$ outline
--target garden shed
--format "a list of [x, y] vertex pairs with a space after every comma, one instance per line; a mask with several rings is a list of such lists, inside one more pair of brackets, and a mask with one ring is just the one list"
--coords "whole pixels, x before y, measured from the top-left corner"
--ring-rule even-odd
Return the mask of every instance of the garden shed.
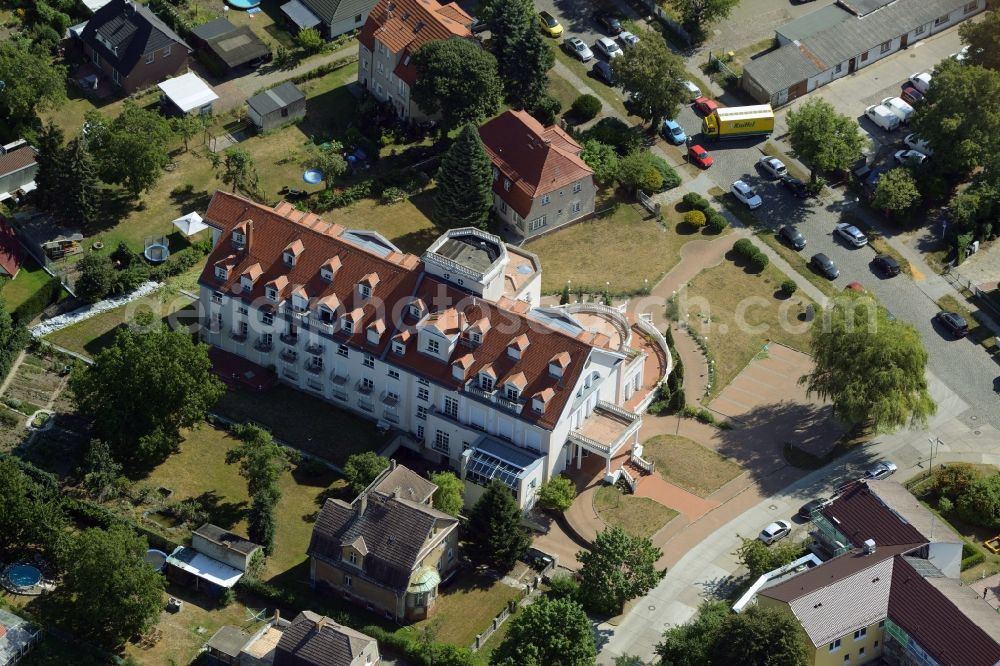
[[295, 121], [304, 117], [306, 112], [306, 97], [292, 82], [286, 82], [275, 87], [252, 96], [248, 101], [248, 113], [251, 120], [259, 131], [265, 131]]

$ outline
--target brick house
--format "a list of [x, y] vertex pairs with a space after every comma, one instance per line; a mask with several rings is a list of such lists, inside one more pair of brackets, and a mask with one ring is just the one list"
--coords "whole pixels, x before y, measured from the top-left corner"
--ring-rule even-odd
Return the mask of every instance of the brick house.
[[427, 42], [452, 38], [473, 38], [470, 28], [473, 19], [454, 2], [442, 6], [435, 0], [381, 0], [370, 13], [359, 36], [359, 66], [358, 79], [363, 87], [377, 99], [390, 104], [399, 118], [406, 119], [423, 119], [428, 118], [410, 98], [410, 90], [416, 79], [416, 70], [411, 61], [411, 55]]
[[93, 14], [80, 36], [85, 56], [115, 84], [129, 94], [186, 71], [190, 47], [150, 10], [143, 5], [127, 0], [113, 0]]
[[493, 164], [494, 212], [517, 233], [526, 238], [546, 232], [594, 212], [596, 191], [592, 171], [581, 158], [582, 147], [558, 126], [544, 127], [526, 111], [508, 111], [480, 126], [480, 135]]
[[351, 503], [327, 498], [315, 525], [309, 549], [311, 583], [337, 591], [345, 598], [364, 605], [369, 609], [396, 620], [421, 620], [430, 614], [437, 596], [438, 585], [457, 565], [458, 519], [434, 509], [425, 501], [434, 493], [425, 491], [431, 483], [418, 477], [419, 485], [412, 488], [405, 480], [412, 474], [402, 466], [392, 465]]

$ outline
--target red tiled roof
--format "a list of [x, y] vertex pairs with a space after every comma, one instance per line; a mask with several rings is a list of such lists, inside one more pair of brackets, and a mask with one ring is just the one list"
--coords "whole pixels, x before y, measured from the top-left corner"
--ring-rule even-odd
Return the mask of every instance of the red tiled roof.
[[447, 39], [452, 37], [471, 38], [472, 34], [469, 27], [474, 20], [455, 3], [442, 5], [435, 0], [381, 0], [370, 13], [357, 39], [373, 52], [375, 37], [395, 54], [402, 53], [394, 73], [410, 85], [415, 81], [415, 70], [408, 58], [423, 45], [431, 41]]
[[[264, 302], [264, 284], [280, 276], [286, 276], [289, 285], [302, 285], [314, 303], [335, 295], [341, 304], [339, 314], [346, 311], [357, 317], [351, 337], [339, 332], [334, 337], [375, 355], [384, 354], [391, 338], [406, 345], [406, 354], [389, 356], [388, 361], [454, 390], [461, 390], [462, 382], [454, 378], [450, 361], [471, 354], [465, 377], [475, 376], [481, 368], [490, 367], [501, 385], [508, 379], [523, 374], [524, 397], [552, 388], [555, 394], [543, 415], [524, 405], [519, 417], [545, 428], [553, 428], [569, 400], [591, 350], [591, 344], [527, 318], [529, 304], [504, 298], [498, 304], [490, 303], [423, 273], [423, 266], [417, 257], [393, 252], [383, 258], [340, 237], [345, 229], [315, 216], [305, 216], [284, 201], [273, 209], [234, 194], [217, 190], [205, 215], [206, 222], [223, 232], [198, 282], [248, 302]], [[407, 314], [403, 322], [386, 322], [391, 334], [381, 337], [377, 344], [368, 343], [365, 328], [380, 317], [375, 303], [384, 304], [384, 312], [393, 312], [398, 302], [409, 302], [414, 298], [422, 300], [450, 335], [458, 335], [464, 323], [487, 319], [491, 325], [478, 346], [462, 338], [447, 363], [415, 350], [415, 336], [399, 328], [416, 324], [416, 320]], [[232, 254], [231, 229], [252, 217], [253, 225], [249, 247], [236, 253], [235, 266], [228, 280], [217, 280], [213, 265]], [[253, 264], [260, 264], [261, 274], [249, 295], [240, 292], [240, 275]], [[376, 271], [380, 277], [370, 299], [361, 299], [355, 286], [366, 276]], [[550, 376], [548, 362], [560, 352], [567, 352], [571, 359], [561, 378]], [[305, 248], [292, 267], [283, 262], [283, 249], [298, 238]], [[342, 263], [331, 284], [321, 278], [320, 267], [336, 256]], [[507, 346], [524, 335], [531, 342], [518, 359], [508, 357]], [[287, 286], [279, 296], [279, 301], [287, 297], [291, 290]]]
[[905, 558], [896, 556], [894, 564], [889, 599], [889, 618], [903, 629], [942, 666], [993, 666], [1000, 662], [1000, 643], [989, 635], [940, 591], [913, 568]]
[[927, 543], [928, 539], [910, 524], [904, 521], [875, 495], [864, 482], [858, 482], [851, 486], [831, 503], [822, 512], [842, 534], [848, 538], [854, 546], [862, 546], [867, 539], [873, 539], [878, 546], [886, 546], [919, 543]]
[[[594, 173], [581, 158], [582, 147], [558, 126], [545, 128], [526, 111], [508, 111], [479, 127], [481, 139], [494, 165], [502, 175], [494, 180], [494, 192], [524, 218], [529, 214], [533, 199], [562, 188]], [[512, 186], [507, 190], [505, 182], [508, 178]]]
[[25, 145], [0, 156], [0, 175], [5, 175], [27, 167], [35, 163], [37, 153], [31, 146]]
[[13, 229], [5, 219], [0, 216], [0, 276], [6, 276], [12, 278], [16, 276], [20, 269], [22, 261], [22, 250], [20, 244], [15, 235]]

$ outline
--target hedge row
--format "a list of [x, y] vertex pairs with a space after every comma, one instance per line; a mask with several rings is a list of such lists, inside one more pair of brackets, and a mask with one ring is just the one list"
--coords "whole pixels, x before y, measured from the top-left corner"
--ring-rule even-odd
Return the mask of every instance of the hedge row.
[[51, 276], [43, 285], [43, 286], [22, 303], [12, 312], [12, 316], [20, 323], [26, 325], [50, 305], [58, 301], [62, 287], [59, 279]]

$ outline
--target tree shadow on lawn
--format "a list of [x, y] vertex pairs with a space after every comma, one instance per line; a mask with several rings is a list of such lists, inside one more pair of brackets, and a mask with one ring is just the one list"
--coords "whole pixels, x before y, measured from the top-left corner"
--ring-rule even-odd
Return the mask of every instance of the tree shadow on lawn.
[[169, 195], [172, 202], [179, 207], [189, 208], [193, 210], [205, 210], [213, 196], [206, 190], [195, 192], [193, 185], [187, 184], [179, 190], [175, 189]]
[[353, 500], [355, 495], [351, 490], [349, 485], [346, 484], [333, 487], [329, 487], [317, 494], [314, 501], [318, 508], [313, 512], [302, 515], [302, 521], [308, 523], [315, 523], [320, 512], [328, 499], [338, 499], [349, 502]]
[[355, 109], [357, 105], [357, 100], [349, 91], [347, 85], [343, 85], [310, 98], [306, 99], [306, 116], [296, 124], [299, 129], [304, 135], [314, 138], [329, 138], [341, 136], [346, 130], [356, 116]]
[[248, 501], [242, 501], [238, 502], [224, 501], [214, 490], [206, 491], [191, 499], [204, 509], [212, 523], [226, 529], [231, 529], [245, 517], [249, 510]]

